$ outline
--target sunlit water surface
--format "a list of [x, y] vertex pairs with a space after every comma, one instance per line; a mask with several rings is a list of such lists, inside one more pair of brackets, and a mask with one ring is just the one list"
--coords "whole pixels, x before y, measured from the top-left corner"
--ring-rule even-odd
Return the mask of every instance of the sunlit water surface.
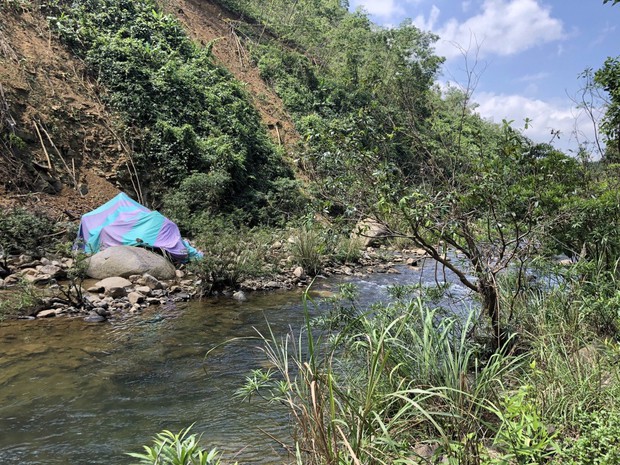
[[[285, 452], [270, 436], [290, 443], [290, 428], [286, 412], [277, 406], [260, 401], [244, 402], [233, 396], [251, 370], [263, 366], [265, 362], [256, 339], [230, 339], [252, 337], [268, 330], [267, 321], [276, 335], [303, 327], [304, 318], [301, 290], [252, 295], [243, 303], [226, 298], [205, 300], [174, 307], [157, 307], [123, 321], [100, 324], [89, 324], [80, 319], [61, 318], [30, 321], [11, 321], [0, 323], [0, 465], [125, 465], [133, 462], [126, 452], [137, 451], [162, 429], [177, 431], [192, 424], [194, 432], [201, 433], [205, 447], [217, 447], [229, 459], [244, 464], [281, 464], [290, 461]], [[455, 283], [453, 275], [437, 275], [431, 262], [422, 271], [400, 266], [401, 274], [378, 274], [361, 277], [317, 281], [313, 287], [317, 300], [336, 291], [340, 282], [352, 282], [358, 286], [362, 303], [386, 299], [386, 287], [391, 284], [434, 283], [436, 278]], [[325, 312], [326, 304], [310, 305], [312, 316]], [[454, 283], [452, 294], [465, 296], [464, 289]], [[206, 360], [205, 353], [216, 346]]]

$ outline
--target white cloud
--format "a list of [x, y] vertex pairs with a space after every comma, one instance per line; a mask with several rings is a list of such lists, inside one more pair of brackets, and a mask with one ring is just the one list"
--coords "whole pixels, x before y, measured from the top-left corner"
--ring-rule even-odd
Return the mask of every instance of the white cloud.
[[419, 16], [414, 19], [414, 24], [423, 29], [431, 31], [439, 35], [441, 39], [437, 44], [436, 50], [438, 54], [450, 58], [461, 56], [463, 51], [479, 47], [478, 55], [481, 57], [491, 55], [507, 56], [518, 53], [544, 43], [560, 40], [566, 36], [562, 22], [558, 19], [552, 17], [550, 9], [540, 4], [538, 0], [484, 0], [478, 13], [462, 21], [452, 17], [437, 27], [440, 10], [435, 5], [427, 18]]
[[541, 72], [533, 74], [528, 74], [520, 77], [515, 80], [518, 82], [531, 82], [540, 81], [546, 79], [550, 77], [550, 73], [548, 72]]
[[524, 131], [524, 135], [537, 142], [548, 142], [552, 139], [551, 130], [560, 131], [560, 139], [554, 141], [554, 145], [567, 153], [576, 151], [579, 143], [594, 142], [594, 131], [591, 120], [571, 102], [564, 102], [560, 103], [538, 99], [533, 99], [518, 95], [511, 95], [482, 92], [475, 94], [474, 99], [479, 105], [476, 110], [481, 116], [500, 124], [502, 120], [513, 121], [513, 127], [517, 129], [523, 129], [526, 117], [531, 121], [529, 129]]
[[403, 4], [416, 4], [421, 0], [408, 0], [404, 1], [392, 0], [351, 0], [350, 5], [353, 9], [362, 8], [371, 15], [384, 19], [391, 19], [397, 17], [402, 17], [406, 15], [406, 12]]

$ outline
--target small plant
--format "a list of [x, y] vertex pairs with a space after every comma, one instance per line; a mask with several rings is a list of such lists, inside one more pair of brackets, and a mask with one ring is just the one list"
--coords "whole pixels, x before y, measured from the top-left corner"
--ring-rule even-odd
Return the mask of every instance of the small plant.
[[217, 465], [221, 464], [217, 450], [213, 449], [207, 452], [201, 448], [199, 442], [201, 438], [189, 433], [191, 426], [175, 434], [168, 430], [165, 430], [155, 436], [152, 447], [145, 445], [144, 447], [145, 453], [128, 453], [128, 455], [139, 460], [135, 465]]
[[588, 414], [582, 414], [580, 420], [581, 427], [578, 438], [565, 443], [561, 455], [563, 463], [569, 465], [612, 465], [620, 462], [620, 416], [617, 411], [602, 410]]
[[500, 403], [500, 408], [494, 410], [501, 423], [495, 439], [495, 445], [508, 452], [504, 460], [513, 461], [520, 465], [541, 464], [547, 461], [559, 451], [555, 441], [556, 434], [550, 433], [548, 428], [543, 422], [535, 406], [529, 399], [529, 391], [533, 388], [530, 386], [523, 386], [515, 393], [504, 397]]
[[217, 291], [227, 287], [234, 287], [246, 279], [253, 277], [268, 275], [273, 271], [269, 259], [270, 254], [269, 243], [269, 238], [252, 231], [237, 230], [231, 227], [222, 227], [217, 234], [207, 233], [200, 237], [197, 241], [198, 248], [204, 252], [203, 258], [199, 261], [192, 262], [190, 266], [197, 274], [203, 278], [203, 293], [207, 294], [213, 291]]
[[42, 302], [40, 293], [35, 286], [25, 280], [21, 280], [5, 297], [4, 294], [0, 300], [0, 320], [2, 320], [5, 316], [12, 315], [24, 314], [33, 309]]
[[63, 295], [70, 303], [79, 307], [84, 307], [87, 302], [84, 297], [84, 291], [82, 285], [87, 275], [86, 273], [88, 268], [88, 257], [84, 252], [77, 251], [73, 256], [73, 264], [67, 271], [68, 282], [66, 287], [61, 286], [60, 290]]
[[356, 237], [351, 237], [341, 236], [336, 243], [334, 248], [333, 257], [336, 262], [343, 263], [358, 263], [362, 257], [363, 244], [360, 238]]
[[327, 248], [325, 239], [317, 228], [303, 225], [294, 237], [291, 246], [291, 251], [295, 260], [309, 275], [314, 276], [320, 273], [323, 268], [324, 263], [324, 259], [327, 254]]

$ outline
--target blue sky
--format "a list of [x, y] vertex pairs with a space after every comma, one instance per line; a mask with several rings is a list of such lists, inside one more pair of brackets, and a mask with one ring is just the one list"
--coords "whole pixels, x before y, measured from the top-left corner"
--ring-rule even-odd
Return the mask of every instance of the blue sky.
[[523, 127], [524, 118], [532, 119], [532, 127], [524, 133], [535, 141], [549, 142], [551, 129], [561, 131], [561, 138], [553, 144], [566, 152], [574, 151], [580, 142], [593, 142], [592, 124], [570, 99], [578, 96], [582, 84], [577, 76], [587, 68], [599, 69], [607, 56], [620, 56], [620, 5], [603, 4], [600, 0], [350, 0], [350, 9], [363, 8], [376, 23], [390, 27], [410, 18], [421, 29], [440, 35], [435, 51], [447, 59], [440, 82], [450, 82], [463, 86], [467, 85], [465, 66], [473, 67], [478, 79], [472, 99], [479, 104], [478, 113], [499, 123], [503, 119], [514, 120], [515, 127]]

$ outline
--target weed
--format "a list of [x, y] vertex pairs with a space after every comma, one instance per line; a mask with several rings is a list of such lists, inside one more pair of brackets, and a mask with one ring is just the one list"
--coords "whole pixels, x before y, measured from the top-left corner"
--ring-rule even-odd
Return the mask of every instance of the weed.
[[200, 438], [193, 434], [189, 434], [191, 427], [189, 427], [176, 434], [169, 431], [165, 430], [155, 436], [152, 447], [147, 445], [143, 446], [145, 453], [128, 453], [126, 454], [140, 461], [133, 465], [217, 465], [221, 464], [217, 451], [213, 449], [208, 452], [204, 451], [199, 444]]

